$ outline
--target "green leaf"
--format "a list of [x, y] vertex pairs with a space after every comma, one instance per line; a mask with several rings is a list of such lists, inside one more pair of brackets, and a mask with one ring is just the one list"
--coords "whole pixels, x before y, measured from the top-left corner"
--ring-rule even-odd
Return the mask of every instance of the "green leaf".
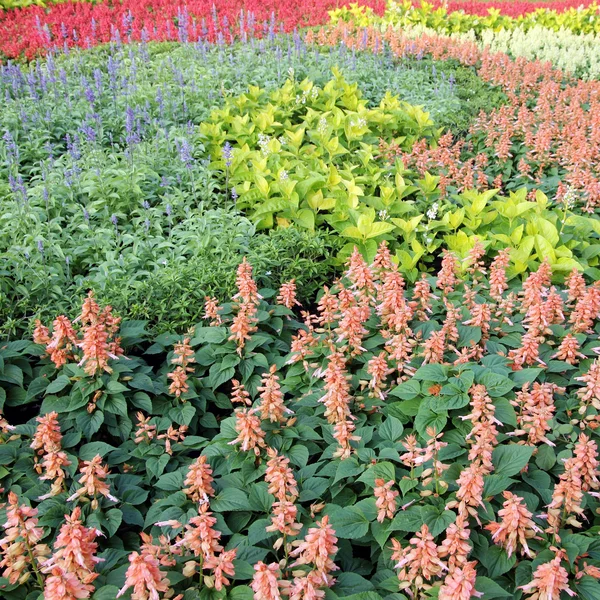
[[513, 594], [505, 590], [497, 583], [488, 577], [478, 576], [476, 579], [475, 587], [477, 591], [483, 593], [482, 600], [489, 600], [496, 598], [508, 597], [513, 596]]
[[361, 473], [365, 470], [365, 465], [359, 465], [354, 458], [344, 460], [340, 461], [337, 467], [335, 477], [333, 483], [337, 482], [344, 478], [353, 477]]
[[377, 431], [382, 439], [393, 442], [394, 443], [398, 441], [402, 435], [404, 429], [402, 424], [400, 420], [392, 416], [388, 416], [385, 420], [383, 424], [379, 427]]
[[517, 474], [527, 465], [534, 451], [534, 447], [512, 444], [507, 445], [502, 445], [495, 448], [492, 454], [492, 459], [495, 469], [495, 474], [509, 477]]
[[488, 394], [491, 398], [502, 397], [509, 393], [513, 388], [514, 382], [506, 376], [495, 373], [489, 370], [487, 370], [479, 380], [479, 383], [483, 384], [486, 388]]
[[401, 398], [403, 400], [411, 400], [417, 397], [421, 392], [419, 381], [413, 378], [399, 385], [392, 389], [389, 395]]
[[223, 512], [247, 510], [252, 510], [247, 493], [239, 489], [233, 488], [226, 488], [220, 492], [215, 498], [211, 499], [211, 510], [215, 512]]
[[436, 433], [442, 432], [447, 422], [447, 417], [444, 411], [439, 414], [430, 409], [427, 403], [423, 402], [420, 407], [416, 417], [415, 418], [415, 428], [423, 438], [428, 438], [427, 429], [430, 428], [434, 429]]
[[341, 573], [336, 573], [336, 581], [334, 587], [334, 591], [341, 596], [344, 597], [351, 595], [353, 592], [356, 593], [372, 591], [374, 587], [372, 583], [357, 573], [347, 572], [343, 572]]
[[447, 379], [447, 368], [442, 365], [434, 363], [435, 364], [428, 364], [421, 367], [417, 370], [413, 377], [416, 380], [421, 380], [439, 383], [445, 382]]
[[174, 491], [179, 490], [183, 488], [184, 474], [180, 471], [173, 471], [175, 472], [166, 473], [162, 475], [154, 485], [159, 489], [169, 491]]
[[504, 549], [496, 545], [492, 545], [486, 550], [480, 553], [479, 558], [481, 562], [486, 568], [490, 578], [495, 579], [511, 570], [515, 564], [517, 559], [515, 552], [509, 557]]
[[93, 600], [114, 600], [119, 592], [119, 587], [111, 585], [107, 585], [100, 588], [95, 591], [92, 597]]
[[576, 586], [577, 598], [580, 598], [584, 600], [600, 600], [600, 583], [595, 579], [589, 576], [583, 576]]
[[390, 525], [390, 531], [396, 531], [415, 532], [420, 530], [423, 524], [421, 509], [419, 506], [412, 506], [404, 511], [399, 511]]
[[80, 447], [78, 455], [81, 460], [91, 460], [97, 455], [103, 457], [107, 454], [116, 448], [104, 442], [91, 442]]
[[421, 509], [421, 514], [422, 522], [428, 526], [431, 534], [435, 537], [447, 529], [448, 526], [456, 520], [456, 515], [454, 512], [447, 510], [438, 511], [437, 507], [431, 506], [423, 506]]
[[46, 387], [46, 394], [55, 394], [61, 391], [70, 384], [69, 377], [63, 374], [61, 374], [53, 381]]
[[350, 539], [360, 538], [366, 535], [369, 531], [370, 523], [363, 511], [356, 506], [350, 506], [348, 507], [339, 507], [335, 510], [329, 513], [331, 524], [335, 531], [337, 536], [341, 538]]
[[301, 468], [302, 467], [306, 466], [309, 458], [309, 452], [307, 447], [301, 444], [295, 444], [287, 453], [290, 459], [291, 463]]

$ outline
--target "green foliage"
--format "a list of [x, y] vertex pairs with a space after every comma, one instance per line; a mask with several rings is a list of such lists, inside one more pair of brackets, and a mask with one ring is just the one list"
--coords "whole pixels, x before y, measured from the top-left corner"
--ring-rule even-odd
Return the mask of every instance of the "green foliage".
[[[202, 138], [212, 157], [219, 157], [216, 165], [225, 173], [226, 183], [234, 187], [239, 197], [238, 203], [262, 229], [294, 223], [311, 230], [325, 223], [338, 227], [343, 236], [356, 237], [363, 242], [391, 231], [392, 225], [375, 221], [371, 216], [369, 226], [362, 226], [365, 215], [371, 215], [362, 198], [379, 196], [385, 173], [373, 160], [379, 139], [394, 142], [408, 150], [418, 138], [434, 139], [436, 133], [426, 113], [387, 95], [376, 109], [368, 109], [356, 84], [348, 84], [338, 71], [334, 70], [335, 77], [320, 90], [307, 80], [300, 83], [290, 79], [279, 89], [269, 94], [253, 86], [248, 93], [227, 101], [224, 107], [213, 112], [209, 121], [200, 126]], [[229, 167], [222, 148], [231, 140], [236, 146]], [[356, 228], [348, 228], [351, 211], [355, 211]]]

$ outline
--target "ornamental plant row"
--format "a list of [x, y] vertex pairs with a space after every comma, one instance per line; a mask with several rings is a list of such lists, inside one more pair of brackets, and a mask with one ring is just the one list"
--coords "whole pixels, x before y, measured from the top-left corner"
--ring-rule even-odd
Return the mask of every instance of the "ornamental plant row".
[[384, 243], [369, 267], [355, 250], [343, 278], [322, 291], [312, 311], [298, 305], [293, 280], [277, 291], [258, 288], [246, 261], [237, 268], [237, 293], [226, 306], [207, 297], [205, 321], [183, 337], [163, 335], [147, 344], [142, 323], [124, 323], [89, 296], [76, 320], [60, 315], [49, 328], [38, 322], [33, 343], [14, 342], [1, 348], [3, 417], [0, 450], [5, 522], [0, 548], [3, 594], [7, 598], [117, 598], [252, 598], [256, 599], [350, 597], [367, 599], [505, 597], [558, 598], [561, 593], [592, 599], [600, 592], [600, 545], [597, 538], [599, 499], [597, 431], [600, 405], [600, 364], [598, 344], [600, 289], [574, 269], [563, 286], [553, 285], [551, 267], [544, 261], [519, 285], [507, 282], [508, 251], [502, 251], [487, 265], [482, 244], [476, 243], [460, 270], [457, 257], [446, 251], [436, 278], [424, 274], [413, 286], [405, 283]]

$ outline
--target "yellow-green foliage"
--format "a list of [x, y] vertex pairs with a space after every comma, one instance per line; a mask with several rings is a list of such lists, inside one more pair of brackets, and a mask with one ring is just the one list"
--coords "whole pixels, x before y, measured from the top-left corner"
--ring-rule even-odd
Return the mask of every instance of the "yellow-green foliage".
[[340, 20], [351, 21], [360, 26], [379, 25], [386, 27], [390, 25], [403, 27], [419, 25], [425, 26], [446, 34], [472, 32], [478, 35], [487, 30], [513, 29], [519, 27], [527, 30], [539, 25], [555, 31], [565, 29], [577, 33], [600, 33], [600, 12], [596, 3], [584, 8], [575, 9], [571, 8], [562, 12], [558, 12], [554, 10], [542, 9], [515, 18], [501, 14], [499, 9], [489, 8], [489, 15], [484, 17], [456, 11], [450, 13], [443, 7], [436, 8], [431, 4], [423, 2], [420, 7], [413, 6], [410, 0], [399, 2], [389, 0], [384, 14], [381, 18], [375, 14], [371, 8], [356, 4], [330, 11], [331, 20], [335, 23]]
[[[343, 235], [364, 241], [392, 230], [394, 226], [376, 220], [368, 210], [370, 202], [382, 196], [391, 202], [419, 190], [409, 186], [393, 187], [394, 177], [401, 171], [386, 168], [375, 160], [380, 140], [394, 141], [407, 151], [416, 140], [424, 137], [433, 141], [438, 133], [426, 112], [387, 94], [377, 108], [368, 108], [356, 84], [349, 84], [338, 71], [334, 69], [334, 77], [321, 90], [308, 80], [297, 82], [290, 77], [280, 89], [268, 94], [259, 88], [251, 87], [248, 93], [227, 101], [224, 107], [213, 112], [208, 122], [201, 125], [200, 129], [216, 165], [227, 171], [228, 183], [239, 194], [238, 206], [246, 210], [262, 229], [294, 223], [310, 229], [326, 221]], [[227, 140], [235, 146], [231, 167], [227, 168], [221, 150]], [[364, 226], [366, 217], [370, 226]]]

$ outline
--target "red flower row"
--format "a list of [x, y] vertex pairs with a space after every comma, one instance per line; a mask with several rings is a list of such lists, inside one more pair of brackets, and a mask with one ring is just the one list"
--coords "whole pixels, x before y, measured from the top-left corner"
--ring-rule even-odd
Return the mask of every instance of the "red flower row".
[[[195, 41], [202, 38], [227, 43], [235, 36], [253, 35], [260, 36], [282, 30], [289, 32], [297, 28], [328, 23], [328, 11], [349, 3], [350, 0], [304, 0], [300, 2], [287, 2], [280, 0], [187, 0], [185, 4], [164, 0], [123, 0], [122, 2], [93, 4], [77, 2], [67, 2], [46, 8], [35, 6], [0, 13], [0, 57], [13, 58], [24, 56], [29, 59], [42, 54], [51, 46], [88, 46], [113, 40], [184, 40]], [[363, 4], [370, 6], [379, 14], [384, 13], [385, 0], [361, 0]]]

